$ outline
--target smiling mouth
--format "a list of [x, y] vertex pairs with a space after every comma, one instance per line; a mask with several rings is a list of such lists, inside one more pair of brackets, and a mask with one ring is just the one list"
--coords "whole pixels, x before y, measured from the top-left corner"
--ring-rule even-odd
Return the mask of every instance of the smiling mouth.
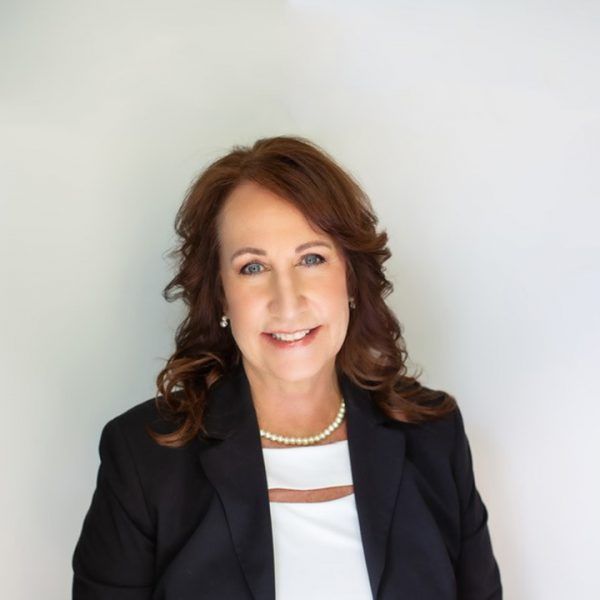
[[287, 332], [285, 331], [273, 331], [263, 332], [269, 335], [276, 334], [291, 335], [297, 333], [306, 331], [309, 332], [318, 327], [319, 326], [316, 326], [312, 328], [302, 328], [292, 331]]
[[[285, 341], [299, 341], [303, 339], [309, 335], [321, 326], [315, 326], [317, 327], [296, 330], [295, 332], [285, 333], [287, 332], [264, 332], [263, 335], [266, 335], [274, 339], [279, 339]], [[290, 339], [284, 340], [284, 338], [292, 338]], [[303, 335], [299, 334], [303, 333]]]

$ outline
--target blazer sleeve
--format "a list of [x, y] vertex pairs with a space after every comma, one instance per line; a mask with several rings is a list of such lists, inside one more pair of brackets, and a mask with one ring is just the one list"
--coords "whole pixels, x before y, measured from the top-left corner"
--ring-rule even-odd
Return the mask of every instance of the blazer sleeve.
[[154, 538], [152, 522], [136, 467], [127, 441], [122, 432], [118, 420], [113, 419], [103, 427], [99, 444], [100, 464], [97, 476], [97, 484], [72, 557], [73, 578], [72, 589], [72, 600], [149, 600], [152, 595], [154, 556]]
[[494, 556], [487, 522], [488, 518], [487, 510], [475, 485], [472, 457], [469, 442], [467, 437], [461, 412], [457, 408], [454, 450], [453, 455], [453, 469], [459, 497], [461, 518], [460, 524], [461, 538], [461, 546], [456, 569], [458, 600], [502, 600], [502, 588], [498, 566]]

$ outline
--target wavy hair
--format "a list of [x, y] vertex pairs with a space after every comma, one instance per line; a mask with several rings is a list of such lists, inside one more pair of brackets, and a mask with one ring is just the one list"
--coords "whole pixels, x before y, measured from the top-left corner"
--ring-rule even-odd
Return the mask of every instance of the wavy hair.
[[177, 423], [177, 429], [169, 433], [148, 432], [162, 446], [182, 447], [201, 431], [205, 433], [203, 417], [210, 388], [241, 361], [241, 354], [230, 331], [219, 326], [224, 304], [224, 293], [220, 276], [218, 222], [220, 211], [229, 194], [240, 182], [253, 181], [286, 199], [302, 212], [309, 223], [329, 235], [337, 242], [346, 262], [347, 288], [357, 307], [351, 311], [347, 334], [335, 361], [337, 373], [343, 372], [356, 384], [370, 391], [373, 399], [384, 413], [398, 421], [416, 423], [440, 418], [456, 409], [455, 398], [443, 391], [429, 389], [418, 382], [419, 375], [407, 375], [407, 353], [400, 323], [384, 301], [393, 290], [393, 284], [385, 278], [383, 263], [390, 258], [387, 232], [377, 232], [377, 220], [368, 197], [354, 178], [337, 164], [324, 150], [305, 138], [297, 136], [277, 136], [258, 140], [251, 146], [233, 146], [231, 151], [208, 166], [190, 186], [174, 220], [178, 242], [168, 255], [177, 259], [176, 274], [162, 292], [168, 302], [182, 298], [187, 311], [175, 334], [175, 350], [157, 377], [156, 405], [161, 415]]

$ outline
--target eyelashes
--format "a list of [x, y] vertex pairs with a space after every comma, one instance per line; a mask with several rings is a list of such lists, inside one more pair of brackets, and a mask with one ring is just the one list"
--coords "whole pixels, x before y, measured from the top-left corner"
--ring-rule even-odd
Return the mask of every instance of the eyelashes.
[[[251, 262], [246, 264], [240, 269], [239, 273], [242, 275], [246, 275], [251, 276], [260, 274], [263, 271], [256, 271], [250, 272], [246, 271], [247, 267], [255, 264], [260, 265], [262, 264], [256, 261]], [[314, 267], [318, 266], [327, 262], [325, 258], [319, 254], [313, 253], [305, 255], [301, 258], [303, 259], [307, 257], [314, 256], [318, 258], [319, 262], [307, 264], [306, 266], [310, 267]]]

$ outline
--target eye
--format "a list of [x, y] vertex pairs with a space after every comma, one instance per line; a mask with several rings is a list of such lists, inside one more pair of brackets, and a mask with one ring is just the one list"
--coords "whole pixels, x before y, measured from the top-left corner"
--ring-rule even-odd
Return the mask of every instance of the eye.
[[[317, 266], [326, 262], [326, 260], [321, 255], [314, 253], [303, 255], [302, 259], [309, 257], [317, 257], [319, 262], [309, 262], [304, 264], [309, 267]], [[243, 275], [255, 275], [260, 274], [261, 271], [254, 270], [253, 272], [245, 270], [253, 265], [261, 266], [261, 263], [255, 262], [248, 263], [241, 268], [239, 272]]]
[[245, 275], [254, 275], [259, 273], [256, 271], [251, 271], [249, 272], [245, 271], [247, 267], [249, 267], [253, 265], [259, 265], [260, 267], [260, 263], [254, 262], [244, 265], [240, 270], [240, 274]]
[[321, 255], [312, 253], [314, 254], [308, 254], [303, 256], [303, 258], [312, 256], [319, 258], [319, 262], [313, 263], [315, 262], [309, 263], [308, 262], [307, 266], [316, 266], [325, 262], [327, 261]]

